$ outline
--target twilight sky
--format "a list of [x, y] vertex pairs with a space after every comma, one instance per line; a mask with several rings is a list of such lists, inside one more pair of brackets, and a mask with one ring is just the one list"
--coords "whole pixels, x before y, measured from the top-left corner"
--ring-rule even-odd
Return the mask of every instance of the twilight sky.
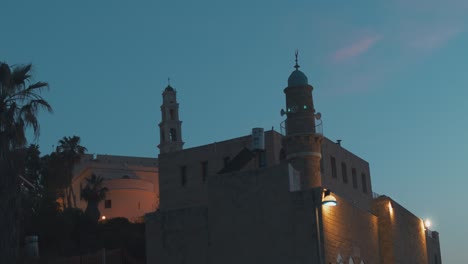
[[0, 6], [0, 60], [12, 64], [33, 63], [35, 80], [49, 82], [51, 90], [43, 95], [53, 106], [55, 114], [40, 113], [41, 135], [38, 141], [44, 154], [49, 153], [63, 136], [79, 135], [90, 153], [157, 157], [158, 151], [161, 94], [170, 76], [172, 85], [178, 92], [185, 147], [191, 147], [249, 134], [253, 127], [278, 130], [282, 117], [278, 114], [285, 104], [284, 89], [294, 64], [294, 49], [300, 49], [299, 64], [313, 86], [316, 109], [322, 113], [325, 135], [332, 140], [342, 139], [342, 146], [370, 162], [373, 190], [388, 195], [420, 217], [430, 217], [440, 234], [443, 262], [448, 263], [462, 263], [466, 260], [468, 211], [463, 204], [468, 183], [466, 164], [468, 160], [468, 102], [468, 0], [393, 0], [385, 1], [363, 0], [347, 1], [273, 0], [123, 1], [57, 1], [3, 0]]

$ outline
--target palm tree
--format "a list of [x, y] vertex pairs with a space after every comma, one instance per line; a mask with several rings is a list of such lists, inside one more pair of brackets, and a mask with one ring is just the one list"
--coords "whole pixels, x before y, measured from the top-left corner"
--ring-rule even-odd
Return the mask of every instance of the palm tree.
[[18, 177], [21, 170], [21, 149], [25, 147], [27, 143], [26, 134], [25, 130], [29, 127], [33, 130], [36, 139], [39, 135], [39, 123], [37, 117], [40, 110], [44, 109], [49, 112], [53, 111], [48, 102], [44, 100], [40, 93], [49, 86], [46, 82], [31, 82], [31, 64], [11, 68], [8, 64], [0, 62], [0, 215], [2, 216], [0, 222], [0, 254], [4, 263], [15, 263], [18, 251], [18, 227], [19, 191]]
[[86, 178], [86, 186], [81, 191], [81, 198], [87, 202], [87, 207], [85, 211], [85, 215], [86, 215], [91, 219], [96, 222], [100, 219], [100, 212], [98, 206], [101, 201], [105, 199], [108, 189], [106, 187], [102, 187], [103, 178], [92, 174], [90, 177]]
[[87, 150], [86, 148], [80, 145], [80, 137], [76, 136], [70, 137], [63, 137], [60, 141], [59, 139], [59, 144], [56, 150], [62, 162], [63, 167], [65, 175], [63, 175], [64, 179], [64, 192], [66, 200], [63, 198], [64, 206], [65, 208], [76, 207], [76, 198], [72, 187], [72, 183], [73, 171], [74, 167], [81, 159], [82, 155], [84, 155]]

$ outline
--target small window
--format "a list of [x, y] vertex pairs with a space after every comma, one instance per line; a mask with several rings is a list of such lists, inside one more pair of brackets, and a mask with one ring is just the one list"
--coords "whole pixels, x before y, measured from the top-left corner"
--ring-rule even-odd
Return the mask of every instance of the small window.
[[266, 165], [266, 155], [265, 151], [260, 151], [262, 152], [259, 152], [258, 161], [258, 165], [261, 169], [261, 167], [265, 167]]
[[331, 170], [332, 176], [333, 178], [337, 178], [336, 160], [333, 156], [330, 157], [331, 165]]
[[161, 130], [160, 134], [161, 136], [161, 141], [165, 141], [165, 136], [164, 131]]
[[105, 204], [104, 202], [105, 206], [105, 208], [112, 208], [112, 201], [110, 200], [105, 200]]
[[141, 205], [139, 200], [138, 205], [138, 209], [141, 209]]
[[286, 153], [284, 149], [282, 147], [279, 154], [279, 157], [280, 161], [283, 160], [287, 159], [286, 158]]
[[[320, 158], [320, 171], [322, 175], [324, 171], [323, 158]], [[323, 157], [323, 153], [322, 152], [321, 157]]]
[[201, 161], [201, 166], [202, 182], [205, 183], [206, 181], [206, 180], [208, 172], [208, 161], [203, 161], [202, 163]]
[[182, 166], [180, 167], [181, 181], [181, 186], [186, 186], [187, 180], [186, 170], [186, 166]]
[[170, 109], [170, 119], [173, 120], [175, 119], [174, 109]]
[[342, 177], [344, 183], [348, 183], [347, 171], [347, 167], [345, 163], [343, 163], [345, 162], [341, 163]]
[[177, 137], [176, 130], [175, 128], [171, 128], [170, 131], [170, 140], [173, 141], [177, 141]]
[[230, 161], [230, 157], [228, 156], [223, 158], [223, 163], [224, 167], [226, 167]]
[[362, 173], [361, 176], [362, 185], [362, 189], [363, 193], [367, 193], [367, 179], [366, 174]]
[[352, 168], [352, 174], [353, 188], [357, 189], [358, 187], [357, 179], [356, 170], [355, 168]]

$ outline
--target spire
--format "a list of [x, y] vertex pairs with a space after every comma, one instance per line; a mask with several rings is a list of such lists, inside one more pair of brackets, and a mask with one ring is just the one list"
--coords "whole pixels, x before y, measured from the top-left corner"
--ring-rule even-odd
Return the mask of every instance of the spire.
[[294, 69], [295, 67], [297, 71], [298, 70], [300, 66], [298, 64], [298, 51], [296, 48], [295, 55], [295, 64]]
[[292, 72], [288, 79], [288, 86], [291, 87], [297, 86], [308, 85], [308, 80], [306, 76], [303, 72], [299, 70], [300, 66], [298, 64], [298, 55], [299, 53], [297, 49], [296, 48], [295, 55], [295, 67], [294, 65], [295, 70], [293, 71]]
[[170, 78], [168, 76], [168, 86], [170, 86]]

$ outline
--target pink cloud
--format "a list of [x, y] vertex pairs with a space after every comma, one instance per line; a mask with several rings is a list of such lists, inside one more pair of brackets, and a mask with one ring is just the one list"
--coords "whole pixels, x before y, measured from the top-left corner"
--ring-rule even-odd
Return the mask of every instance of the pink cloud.
[[344, 47], [336, 51], [333, 55], [333, 61], [338, 62], [349, 59], [350, 58], [356, 57], [364, 53], [368, 50], [379, 41], [382, 37], [378, 35], [374, 36], [369, 36], [362, 38], [355, 42], [350, 45], [351, 46]]

